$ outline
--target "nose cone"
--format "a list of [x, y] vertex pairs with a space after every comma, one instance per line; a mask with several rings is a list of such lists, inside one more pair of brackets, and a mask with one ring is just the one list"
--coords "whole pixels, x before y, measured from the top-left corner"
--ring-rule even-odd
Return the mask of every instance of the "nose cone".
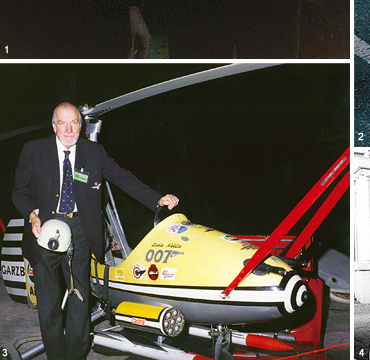
[[293, 272], [289, 272], [281, 281], [280, 286], [285, 289], [284, 293], [285, 293], [283, 309], [281, 309], [281, 313], [292, 313], [302, 307], [307, 299], [308, 295], [307, 288], [300, 276]]

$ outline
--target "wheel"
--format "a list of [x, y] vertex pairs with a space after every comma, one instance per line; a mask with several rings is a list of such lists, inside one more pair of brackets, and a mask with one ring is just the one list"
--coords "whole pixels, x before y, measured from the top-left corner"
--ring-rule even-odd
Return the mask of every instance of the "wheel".
[[22, 360], [21, 356], [17, 349], [12, 345], [5, 345], [0, 348], [0, 359], [3, 360]]
[[[235, 358], [227, 351], [223, 349], [222, 348], [220, 356], [218, 360], [235, 360]], [[210, 348], [206, 353], [205, 356], [207, 357], [214, 358], [214, 348]]]

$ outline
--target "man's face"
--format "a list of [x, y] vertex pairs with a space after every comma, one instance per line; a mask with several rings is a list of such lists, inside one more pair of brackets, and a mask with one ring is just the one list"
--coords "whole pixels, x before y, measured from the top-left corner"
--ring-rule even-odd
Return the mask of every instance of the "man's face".
[[53, 126], [54, 131], [61, 142], [67, 149], [76, 143], [78, 139], [81, 130], [78, 111], [76, 108], [70, 107], [61, 107], [56, 109], [55, 116], [56, 114], [56, 120]]

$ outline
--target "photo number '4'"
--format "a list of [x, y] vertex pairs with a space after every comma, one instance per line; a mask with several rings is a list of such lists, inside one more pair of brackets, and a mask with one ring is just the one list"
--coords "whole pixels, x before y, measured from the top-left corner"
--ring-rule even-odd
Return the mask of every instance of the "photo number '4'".
[[363, 348], [362, 348], [359, 353], [360, 356], [363, 357], [365, 356], [365, 352]]

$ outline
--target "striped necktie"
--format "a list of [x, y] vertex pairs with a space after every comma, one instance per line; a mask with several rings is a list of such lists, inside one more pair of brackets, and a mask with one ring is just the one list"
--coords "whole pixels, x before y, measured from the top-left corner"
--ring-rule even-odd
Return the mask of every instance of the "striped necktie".
[[68, 213], [73, 212], [75, 204], [75, 200], [73, 190], [73, 178], [71, 164], [69, 158], [70, 151], [64, 151], [65, 155], [63, 166], [63, 182], [61, 192], [60, 204], [59, 208], [59, 212], [64, 213]]

